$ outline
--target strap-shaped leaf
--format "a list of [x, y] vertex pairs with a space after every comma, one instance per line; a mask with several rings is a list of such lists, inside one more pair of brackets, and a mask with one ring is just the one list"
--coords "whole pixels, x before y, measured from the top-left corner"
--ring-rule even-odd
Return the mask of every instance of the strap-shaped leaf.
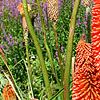
[[57, 92], [50, 100], [54, 100], [64, 92], [64, 88], [63, 88]]

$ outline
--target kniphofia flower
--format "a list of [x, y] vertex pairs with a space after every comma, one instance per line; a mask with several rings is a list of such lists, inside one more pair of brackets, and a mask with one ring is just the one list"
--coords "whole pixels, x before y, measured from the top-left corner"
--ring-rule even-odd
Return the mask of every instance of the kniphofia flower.
[[92, 3], [92, 0], [84, 0], [80, 1], [82, 2], [84, 7], [90, 7]]
[[[20, 13], [22, 16], [22, 20], [23, 32], [24, 40], [25, 38], [25, 37], [28, 32], [28, 28], [26, 20], [24, 15], [24, 11], [23, 4], [22, 3], [17, 6], [17, 7], [20, 12]], [[30, 12], [31, 8], [30, 4], [26, 5], [28, 6], [28, 12], [29, 10]]]
[[[17, 6], [17, 7], [20, 12], [20, 13], [23, 17], [24, 14], [24, 11], [23, 4], [22, 3]], [[29, 3], [28, 5], [28, 11], [32, 10], [31, 9], [31, 7]]]
[[48, 5], [47, 9], [48, 7], [48, 16], [51, 20], [52, 22], [57, 23], [58, 17], [58, 4], [57, 0], [47, 0]]
[[3, 90], [3, 99], [6, 100], [16, 100], [16, 96], [15, 93], [10, 84], [6, 84]]
[[95, 59], [95, 65], [98, 71], [100, 71], [100, 0], [94, 0], [95, 5], [93, 6], [92, 15], [93, 16], [92, 21], [92, 35], [91, 33], [92, 39], [93, 53], [93, 55]]
[[98, 80], [96, 67], [94, 65], [94, 60], [92, 52], [92, 48], [91, 44], [84, 42], [86, 41], [80, 40], [78, 44], [76, 50], [77, 48], [77, 55], [75, 65], [75, 71], [73, 80], [73, 84], [72, 91], [73, 89], [72, 96], [72, 100], [100, 100], [100, 82]]

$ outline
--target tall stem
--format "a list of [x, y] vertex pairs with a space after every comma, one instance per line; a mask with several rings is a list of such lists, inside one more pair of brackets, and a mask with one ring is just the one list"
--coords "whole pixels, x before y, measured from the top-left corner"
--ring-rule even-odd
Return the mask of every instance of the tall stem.
[[[60, 71], [61, 83], [61, 87], [63, 88], [64, 75], [63, 64], [60, 52], [58, 40], [57, 31], [56, 27], [56, 23], [53, 23], [54, 34], [55, 38], [56, 46], [58, 54], [59, 61], [60, 67]], [[64, 96], [62, 93], [61, 96], [61, 100], [65, 99], [63, 98]]]
[[76, 19], [77, 14], [80, 1], [81, 0], [75, 0], [75, 2], [72, 14], [71, 19], [70, 29], [69, 32], [69, 36], [67, 50], [67, 55], [65, 67], [64, 80], [64, 100], [70, 100], [70, 69], [71, 65], [72, 53], [73, 39], [75, 27]]
[[57, 50], [58, 54], [59, 61], [60, 65], [61, 79], [61, 85], [63, 88], [63, 81], [64, 77], [63, 70], [64, 72], [63, 67], [63, 63], [61, 57], [59, 46], [57, 33], [56, 26], [55, 22], [54, 24], [53, 22], [54, 33], [56, 45]]
[[31, 71], [31, 67], [29, 58], [28, 45], [28, 32], [26, 32], [25, 35], [25, 43], [26, 49], [27, 61], [28, 65], [27, 69], [28, 77], [30, 88], [31, 88], [32, 98], [34, 98], [33, 90], [32, 81]]
[[49, 100], [50, 98], [52, 95], [52, 94], [51, 90], [48, 76], [45, 63], [42, 53], [41, 48], [39, 44], [38, 40], [35, 34], [35, 32], [32, 25], [30, 17], [28, 12], [27, 5], [27, 0], [23, 0], [23, 2], [24, 12], [27, 23], [30, 33], [34, 41], [34, 42], [37, 52], [40, 62], [41, 68], [42, 68], [43, 76], [46, 88], [48, 97]]
[[50, 62], [52, 70], [52, 71], [57, 82], [58, 80], [58, 79], [55, 72], [52, 58], [49, 47], [46, 40], [46, 38], [45, 34], [46, 36], [45, 31], [45, 27], [44, 20], [42, 14], [43, 16], [42, 10], [40, 6], [40, 4], [39, 0], [37, 0], [38, 5], [39, 9], [40, 16], [42, 25], [43, 32], [44, 44], [47, 51]]
[[90, 8], [87, 8], [87, 28], [88, 36], [87, 34], [88, 43], [92, 42], [91, 41], [91, 19]]

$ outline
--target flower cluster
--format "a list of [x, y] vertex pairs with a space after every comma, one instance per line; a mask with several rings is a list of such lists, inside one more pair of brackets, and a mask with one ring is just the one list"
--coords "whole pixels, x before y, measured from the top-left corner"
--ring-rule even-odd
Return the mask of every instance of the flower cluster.
[[6, 84], [3, 90], [3, 99], [7, 100], [11, 99], [12, 100], [16, 100], [16, 96], [15, 93], [12, 88], [11, 85], [7, 84]]
[[93, 15], [92, 22], [92, 35], [91, 33], [92, 39], [93, 53], [93, 55], [95, 59], [95, 64], [96, 68], [100, 71], [100, 1], [98, 0], [93, 0], [95, 1], [95, 5], [93, 6], [92, 15]]
[[87, 100], [85, 99], [92, 100], [90, 99], [95, 100], [99, 100], [100, 98], [100, 84], [98, 80], [97, 71], [96, 66], [95, 68], [93, 61], [94, 63], [94, 60], [92, 52], [92, 48], [91, 44], [87, 43], [84, 41], [80, 40], [78, 44], [76, 50], [77, 48], [77, 54], [75, 66], [75, 72], [73, 81], [73, 85], [72, 89], [73, 89], [72, 95], [73, 93], [72, 98], [74, 100]]
[[1, 42], [0, 46], [5, 53], [8, 54], [8, 52], [10, 49], [10, 48], [14, 49], [15, 48], [13, 47], [18, 45], [18, 41], [17, 43], [16, 38], [15, 36], [14, 40], [10, 33], [7, 35], [4, 29], [2, 29], [3, 31], [3, 35], [5, 36], [0, 36], [1, 41], [2, 39], [3, 45]]

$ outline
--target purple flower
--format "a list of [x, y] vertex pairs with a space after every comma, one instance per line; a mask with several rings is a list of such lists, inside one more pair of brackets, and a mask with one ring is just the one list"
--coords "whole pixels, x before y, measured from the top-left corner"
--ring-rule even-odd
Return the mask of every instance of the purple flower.
[[1, 49], [4, 49], [4, 46], [2, 45], [0, 45]]
[[0, 15], [3, 16], [3, 12], [0, 12]]
[[15, 10], [15, 14], [14, 14], [17, 18], [19, 14], [17, 7]]
[[45, 8], [42, 9], [44, 16], [46, 13]]
[[1, 65], [0, 68], [1, 69], [2, 69]]
[[33, 5], [35, 5], [35, 0], [33, 0]]
[[61, 50], [63, 53], [63, 48], [65, 47], [61, 46]]
[[2, 40], [7, 49], [9, 50], [9, 48], [5, 41], [4, 41], [3, 37], [0, 36], [0, 37]]
[[6, 38], [8, 39], [6, 39], [9, 45], [12, 46], [12, 45], [8, 37]]
[[9, 0], [6, 0], [6, 4], [8, 8], [9, 5]]
[[34, 21], [34, 27], [36, 27], [36, 23]]
[[16, 46], [18, 45], [18, 42], [15, 42]]
[[14, 45], [14, 44], [12, 36], [9, 34], [8, 34], [12, 44], [13, 47]]
[[44, 4], [40, 3], [40, 6], [43, 7], [43, 5]]
[[0, 6], [2, 6], [2, 1], [0, 1]]
[[86, 28], [87, 28], [87, 23], [83, 17], [83, 23]]
[[15, 0], [15, 4], [18, 4], [18, 0]]
[[7, 35], [4, 29], [3, 28], [3, 33], [6, 38], [7, 36]]
[[56, 55], [58, 58], [58, 52], [56, 50]]
[[76, 20], [78, 21], [77, 26], [78, 26], [78, 28], [81, 23], [79, 18]]
[[86, 21], [87, 19], [87, 12], [86, 10], [85, 15]]
[[72, 8], [74, 8], [74, 0], [72, 2]]
[[87, 29], [87, 23], [88, 22], [84, 21], [84, 24]]
[[[58, 10], [60, 11], [60, 10], [62, 7], [63, 1], [65, 0], [58, 0]], [[59, 12], [59, 13], [60, 13], [60, 12]]]
[[81, 0], [81, 4], [83, 7], [83, 0]]
[[9, 34], [8, 34], [10, 39], [11, 39], [12, 42], [13, 40], [13, 39], [11, 35]]
[[3, 21], [1, 24], [1, 29], [3, 29]]
[[22, 3], [22, 0], [20, 0], [20, 3]]
[[21, 46], [25, 45], [23, 44], [25, 43], [21, 42]]
[[85, 34], [85, 29], [83, 27], [83, 34]]
[[80, 26], [81, 23], [79, 17], [78, 19], [78, 23]]
[[1, 49], [5, 52], [4, 46], [0, 44]]
[[45, 3], [45, 8], [48, 7], [48, 3]]
[[43, 29], [41, 27], [41, 32], [43, 32]]

